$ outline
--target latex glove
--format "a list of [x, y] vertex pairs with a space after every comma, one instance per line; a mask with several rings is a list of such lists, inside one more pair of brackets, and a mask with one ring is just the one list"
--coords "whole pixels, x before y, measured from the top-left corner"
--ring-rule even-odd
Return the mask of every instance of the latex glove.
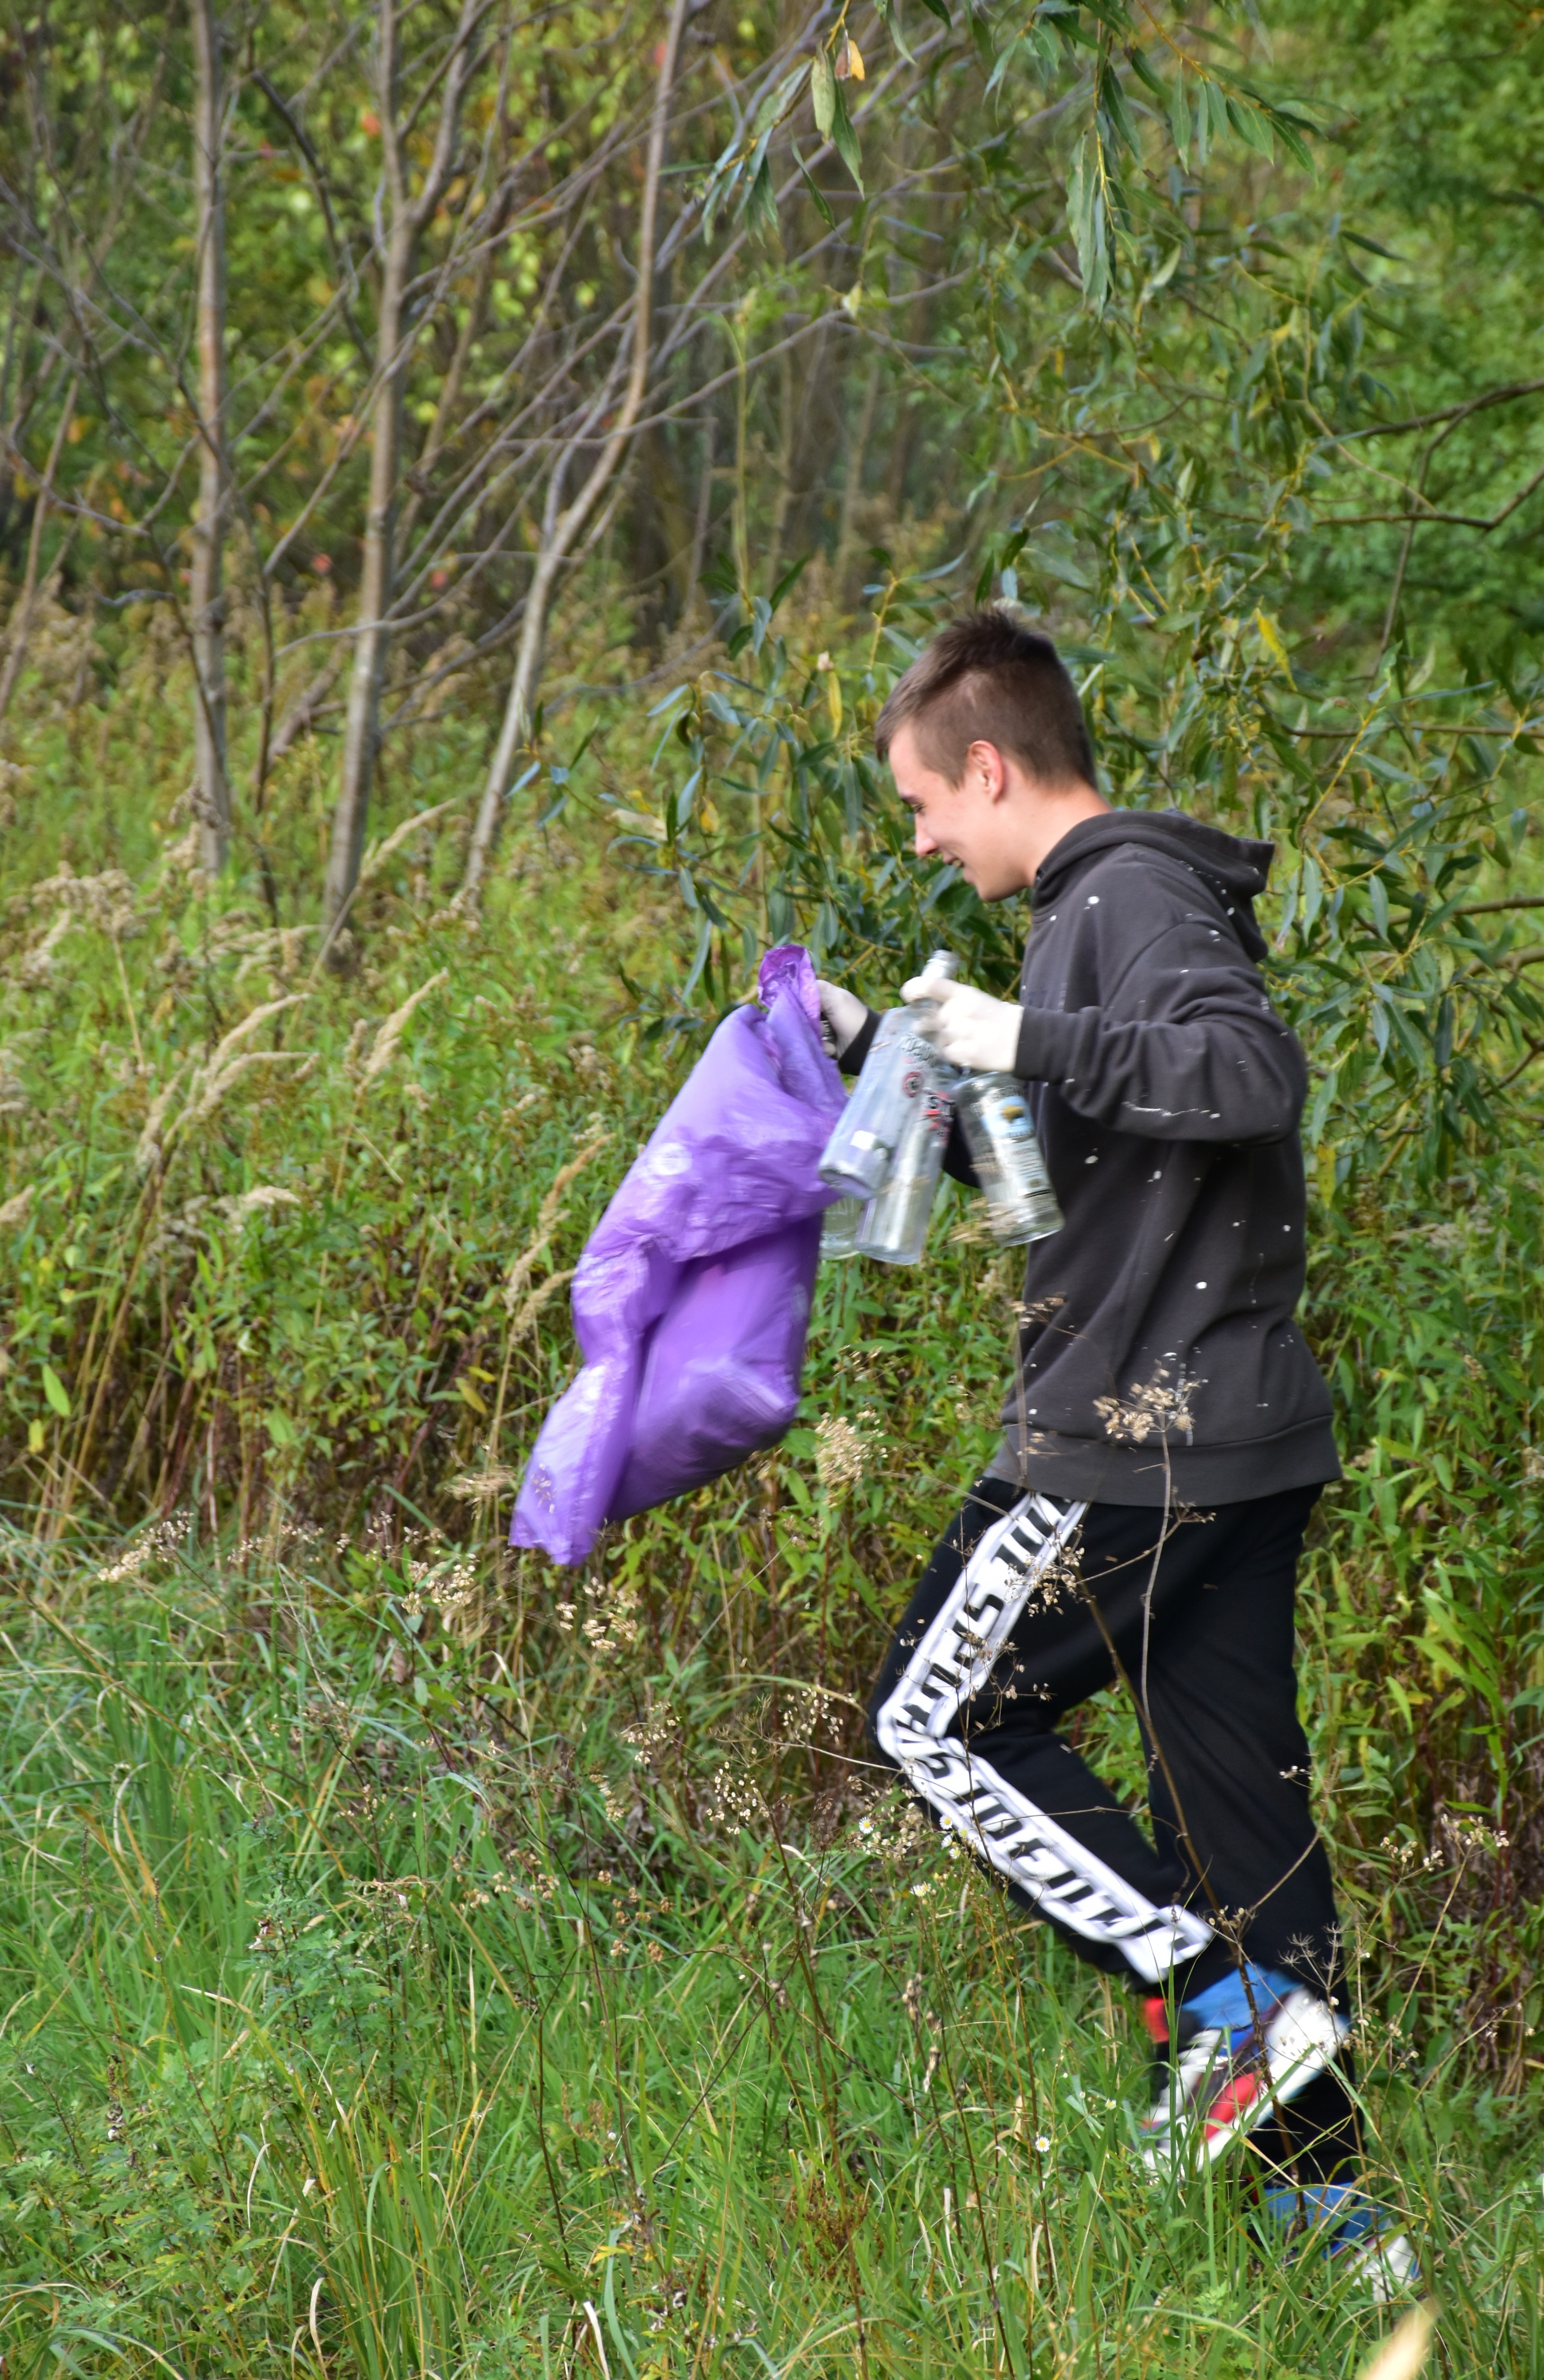
[[821, 979], [817, 979], [821, 1025], [821, 1037], [828, 1054], [838, 1061], [866, 1025], [869, 1013], [865, 1002], [850, 990]]
[[918, 977], [903, 986], [902, 998], [908, 1003], [918, 1002], [934, 1003], [930, 1016], [925, 1010], [918, 1018], [918, 1027], [947, 1062], [972, 1073], [1015, 1072], [1024, 1012], [1019, 1002], [1001, 1001], [961, 982]]

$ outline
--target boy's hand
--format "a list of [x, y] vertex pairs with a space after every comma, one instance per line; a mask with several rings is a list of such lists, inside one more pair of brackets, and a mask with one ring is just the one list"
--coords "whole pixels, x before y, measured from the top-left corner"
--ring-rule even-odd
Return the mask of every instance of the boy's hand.
[[849, 990], [821, 979], [817, 979], [821, 1024], [821, 1037], [828, 1055], [838, 1061], [862, 1029], [869, 1018], [869, 1011], [864, 1002]]
[[1015, 1072], [1024, 1012], [1019, 1002], [1001, 1001], [958, 981], [919, 978], [912, 978], [903, 987], [902, 997], [908, 1003], [918, 1001], [935, 1002], [934, 1014], [918, 1018], [918, 1027], [947, 1062], [973, 1073]]

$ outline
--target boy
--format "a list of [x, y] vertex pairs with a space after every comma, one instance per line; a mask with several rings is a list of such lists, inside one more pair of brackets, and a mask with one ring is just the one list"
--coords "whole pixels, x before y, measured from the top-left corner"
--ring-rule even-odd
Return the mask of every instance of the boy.
[[[1020, 1000], [1003, 1002], [959, 982], [927, 986], [926, 1030], [950, 1064], [1024, 1078], [1065, 1226], [1029, 1250], [1015, 1382], [1003, 1406], [1002, 1445], [938, 1548], [885, 1658], [869, 1716], [880, 1754], [1082, 1957], [1141, 1992], [1162, 2076], [1144, 2133], [1150, 2166], [1210, 2160], [1253, 2131], [1275, 2213], [1308, 2222], [1385, 2286], [1414, 2261], [1355, 2186], [1356, 2121], [1346, 2085], [1340, 1937], [1327, 1856], [1314, 1831], [1294, 1666], [1294, 1576], [1308, 1518], [1323, 1483], [1340, 1476], [1327, 1389], [1292, 1317], [1304, 1285], [1306, 1196], [1297, 1128], [1307, 1084], [1301, 1050], [1265, 996], [1252, 901], [1264, 889], [1272, 848], [1163, 812], [1116, 811], [1101, 797], [1079, 698], [1050, 640], [994, 609], [948, 626], [901, 679], [880, 714], [875, 742], [915, 822], [917, 855], [954, 862], [984, 901], [1033, 892]], [[1151, 1841], [1055, 1728], [1080, 1702], [1118, 1680], [1135, 1698], [1148, 1756]], [[821, 985], [822, 1018], [845, 1070], [860, 1068], [878, 1021], [850, 991]], [[950, 1170], [972, 1179], [956, 1141]]]

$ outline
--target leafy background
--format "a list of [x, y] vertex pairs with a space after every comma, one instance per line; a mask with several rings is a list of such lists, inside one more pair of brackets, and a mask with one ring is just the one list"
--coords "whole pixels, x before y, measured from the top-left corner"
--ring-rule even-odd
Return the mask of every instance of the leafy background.
[[[498, 858], [475, 899], [462, 890], [472, 811], [506, 694], [500, 627], [529, 597], [529, 496], [483, 491], [407, 580], [343, 968], [322, 962], [322, 878], [337, 778], [341, 690], [317, 685], [360, 599], [372, 218], [371, 21], [264, 9], [228, 24], [232, 352], [248, 526], [232, 537], [227, 624], [233, 856], [201, 867], [189, 798], [195, 697], [177, 582], [192, 523], [188, 35], [94, 8], [11, 30], [3, 108], [11, 293], [0, 552], [13, 594], [1, 721], [5, 1620], [1, 2333], [18, 2371], [1338, 2373], [1357, 2368], [1382, 2318], [1309, 2254], [1286, 2263], [1257, 2227], [1246, 2169], [1200, 2191], [1155, 2193], [1132, 2159], [1142, 2084], [1124, 2013], [911, 1826], [865, 1767], [855, 1710], [895, 1610], [991, 1437], [1015, 1282], [956, 1196], [915, 1275], [833, 1267], [821, 1280], [801, 1422], [784, 1448], [681, 1506], [625, 1524], [582, 1575], [499, 1546], [513, 1479], [574, 1354], [563, 1293], [586, 1230], [767, 941], [793, 936], [881, 1000], [943, 938], [976, 981], [1005, 985], [1022, 920], [918, 868], [869, 756], [878, 702], [930, 628], [962, 600], [1003, 595], [1057, 635], [1085, 691], [1112, 796], [1270, 836], [1271, 988], [1304, 1036], [1314, 1201], [1307, 1327], [1334, 1387], [1347, 1474], [1316, 1522], [1301, 1609], [1305, 1711], [1357, 1958], [1358, 2066], [1376, 2183], [1414, 2228], [1442, 2369], [1535, 2370], [1538, 2337], [1538, 1896], [1544, 1876], [1538, 856], [1538, 140], [1543, 34], [1500, 2], [1394, 11], [1283, 5], [1262, 17], [1117, 7], [735, 18], [707, 10], [670, 135], [692, 267], [671, 263], [657, 294], [661, 351], [619, 499], [562, 582]], [[625, 305], [645, 15], [560, 10], [500, 33], [508, 119], [563, 124], [601, 195], [569, 252], [539, 211], [450, 279], [415, 349], [408, 461], [438, 521], [544, 273], [566, 322]], [[1085, 1744], [1135, 1793], [1130, 1716], [1112, 1701], [1080, 1721]], [[332, 210], [256, 75], [304, 126]]]

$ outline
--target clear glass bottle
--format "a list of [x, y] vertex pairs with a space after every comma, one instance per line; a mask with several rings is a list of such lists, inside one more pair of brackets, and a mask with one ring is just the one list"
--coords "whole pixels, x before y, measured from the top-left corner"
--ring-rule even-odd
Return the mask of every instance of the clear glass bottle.
[[852, 1257], [857, 1253], [857, 1240], [865, 1209], [865, 1200], [858, 1196], [845, 1196], [824, 1209], [820, 1251], [821, 1261], [830, 1261]]
[[954, 1088], [953, 1102], [988, 1208], [990, 1230], [1000, 1245], [1021, 1245], [1048, 1236], [1061, 1228], [1064, 1220], [1043, 1161], [1023, 1084], [1008, 1073], [970, 1074]]
[[892, 1265], [913, 1265], [920, 1260], [939, 1185], [951, 1124], [950, 1091], [956, 1072], [930, 1054], [927, 1088], [910, 1108], [886, 1186], [866, 1207], [857, 1242], [857, 1253]]
[[[919, 1002], [884, 1013], [857, 1085], [819, 1162], [820, 1178], [829, 1186], [868, 1200], [884, 1189], [917, 1110], [934, 1087], [939, 1063], [931, 1046], [918, 1030]], [[924, 970], [923, 979], [952, 978], [957, 964], [953, 953], [934, 952]]]

